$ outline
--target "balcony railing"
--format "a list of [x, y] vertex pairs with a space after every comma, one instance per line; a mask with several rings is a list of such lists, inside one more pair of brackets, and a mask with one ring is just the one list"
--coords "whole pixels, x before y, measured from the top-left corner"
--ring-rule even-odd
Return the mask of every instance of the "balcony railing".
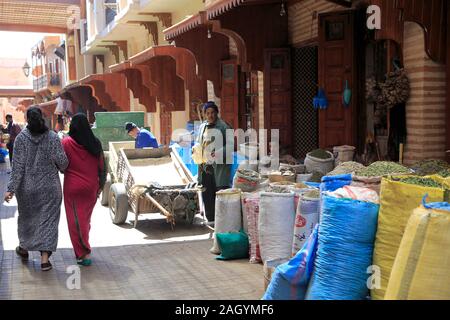
[[50, 73], [39, 77], [33, 80], [33, 88], [35, 92], [36, 92], [53, 87], [57, 87], [61, 86], [61, 74], [59, 73]]

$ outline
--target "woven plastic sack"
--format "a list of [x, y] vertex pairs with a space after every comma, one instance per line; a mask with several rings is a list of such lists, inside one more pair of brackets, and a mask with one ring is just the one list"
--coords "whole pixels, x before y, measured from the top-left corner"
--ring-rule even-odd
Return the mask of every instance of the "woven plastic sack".
[[320, 172], [325, 175], [330, 172], [334, 169], [334, 163], [335, 159], [333, 154], [332, 153], [327, 151], [330, 155], [330, 159], [322, 159], [316, 158], [307, 153], [307, 155], [304, 162], [306, 169], [307, 172], [309, 173], [316, 172], [314, 171]]
[[294, 232], [292, 247], [292, 256], [295, 256], [298, 252], [303, 246], [312, 233], [316, 224], [319, 222], [320, 198], [310, 198], [302, 195], [300, 197], [297, 209], [295, 221]]
[[[428, 209], [423, 206], [419, 206], [414, 212], [409, 220], [398, 251], [392, 270], [385, 297], [386, 300], [450, 300], [450, 211], [439, 209]], [[447, 204], [446, 208], [450, 209], [450, 204]], [[443, 207], [438, 204], [437, 207]], [[432, 203], [429, 207], [433, 207]]]
[[343, 187], [351, 184], [352, 182], [352, 175], [350, 174], [344, 174], [342, 175], [330, 176], [326, 176], [322, 177], [322, 181], [320, 185], [320, 190], [321, 192], [328, 191], [334, 191]]
[[262, 261], [281, 259], [287, 259], [291, 258], [292, 246], [292, 241], [294, 229], [295, 212], [294, 205], [294, 193], [273, 193], [261, 192], [260, 198], [259, 233], [259, 241]]
[[381, 184], [380, 210], [378, 224], [378, 229], [376, 238], [373, 264], [379, 266], [381, 273], [381, 287], [372, 289], [371, 296], [373, 300], [382, 300], [384, 297], [396, 255], [408, 221], [414, 210], [420, 205], [425, 194], [428, 194], [431, 202], [443, 202], [445, 190], [441, 188], [433, 188], [403, 183], [399, 181], [394, 181], [389, 178], [383, 178]]
[[262, 299], [263, 300], [304, 300], [309, 281], [313, 270], [315, 257], [317, 248], [318, 232], [318, 225], [316, 225], [312, 233], [296, 256], [286, 263], [278, 266], [272, 276], [272, 279]]
[[379, 194], [380, 194], [381, 188], [381, 183], [382, 177], [365, 177], [353, 175], [352, 177], [352, 181], [351, 186], [367, 188], [371, 189], [375, 191]]
[[237, 188], [242, 190], [244, 192], [251, 192], [257, 190], [260, 182], [260, 178], [258, 173], [254, 171], [241, 169], [238, 169], [235, 174], [233, 181], [233, 188]]
[[344, 198], [362, 201], [376, 203], [374, 204], [379, 204], [379, 197], [377, 193], [373, 190], [368, 188], [364, 188], [351, 186], [344, 186], [344, 187], [335, 191], [327, 193], [336, 198]]
[[248, 252], [249, 242], [247, 234], [242, 230], [237, 233], [233, 232], [227, 233], [221, 233], [215, 234], [220, 248], [221, 254], [215, 258], [218, 260], [225, 260], [242, 259], [248, 257]]
[[258, 234], [258, 229], [259, 209], [260, 201], [258, 193], [242, 193], [242, 206], [244, 221], [247, 220], [247, 232], [249, 240], [249, 247], [250, 263], [258, 263], [262, 262], [260, 254], [260, 250]]
[[235, 232], [239, 232], [242, 227], [241, 202], [241, 191], [238, 189], [227, 189], [216, 192], [215, 211], [215, 229], [214, 242], [213, 246], [209, 251], [214, 254], [221, 254], [220, 248], [218, 244], [216, 234], [223, 233]]
[[319, 242], [314, 271], [314, 280], [307, 294], [307, 300], [362, 300], [366, 298], [369, 292], [367, 285], [367, 280], [370, 275], [366, 273], [367, 269], [372, 263], [373, 245], [376, 233], [379, 205], [371, 203], [347, 199], [339, 199], [323, 194], [322, 199], [321, 214], [322, 218], [319, 230]]

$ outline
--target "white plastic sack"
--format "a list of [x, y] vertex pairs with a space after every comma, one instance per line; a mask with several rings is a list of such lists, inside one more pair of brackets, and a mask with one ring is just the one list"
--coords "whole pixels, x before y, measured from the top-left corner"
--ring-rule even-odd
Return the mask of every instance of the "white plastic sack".
[[242, 206], [244, 225], [244, 231], [245, 229], [245, 224], [247, 224], [247, 229], [246, 233], [248, 234], [250, 251], [249, 253], [250, 257], [250, 263], [260, 263], [261, 261], [259, 241], [258, 234], [258, 221], [260, 208], [260, 200], [259, 193], [242, 193]]
[[261, 192], [260, 197], [259, 234], [259, 241], [262, 261], [265, 262], [269, 260], [284, 259], [288, 259], [291, 257], [292, 245], [292, 240], [294, 229], [295, 212], [294, 203], [294, 193], [271, 193]]
[[345, 186], [333, 192], [329, 192], [328, 195], [338, 198], [345, 198], [362, 201], [367, 202], [371, 202], [379, 205], [379, 197], [377, 192], [371, 189], [362, 187], [349, 186]]
[[320, 209], [320, 198], [312, 198], [300, 195], [300, 197], [297, 209], [295, 221], [294, 232], [292, 247], [292, 256], [295, 256], [309, 238], [314, 230], [315, 226], [319, 223]]
[[239, 232], [242, 227], [241, 202], [241, 191], [238, 189], [227, 189], [216, 192], [215, 209], [215, 223], [214, 244], [210, 251], [211, 253], [216, 254], [222, 253], [218, 244], [216, 234], [218, 233]]

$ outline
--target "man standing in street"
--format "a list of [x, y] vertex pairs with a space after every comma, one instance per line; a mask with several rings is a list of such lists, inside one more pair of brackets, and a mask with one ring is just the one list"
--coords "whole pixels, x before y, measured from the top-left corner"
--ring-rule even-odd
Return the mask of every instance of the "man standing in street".
[[21, 131], [20, 125], [13, 123], [13, 118], [11, 114], [7, 114], [6, 117], [7, 126], [6, 128], [2, 128], [2, 132], [8, 134], [9, 136], [9, 141], [6, 145], [9, 153], [10, 164], [12, 165], [13, 157], [14, 142], [17, 136]]
[[[231, 147], [234, 141], [227, 141], [226, 129], [231, 129], [231, 126], [218, 117], [219, 110], [215, 103], [210, 101], [203, 106], [203, 111], [206, 121], [201, 124], [199, 130], [199, 134], [196, 149], [200, 148], [201, 158], [206, 159], [210, 159], [199, 164], [198, 177], [198, 182], [206, 189], [202, 194], [205, 210], [205, 214], [209, 225], [213, 226], [215, 218], [215, 202], [216, 192], [230, 187], [231, 164], [227, 164], [226, 160], [227, 158], [226, 150], [229, 143]], [[214, 149], [212, 151], [210, 145], [218, 138], [222, 138], [221, 142], [218, 150]], [[193, 152], [196, 152], [194, 148]]]
[[151, 148], [158, 148], [159, 146], [157, 140], [151, 132], [143, 128], [138, 128], [137, 125], [131, 122], [127, 122], [129, 123], [126, 123], [125, 128], [127, 130], [128, 134], [129, 135], [135, 139], [135, 147], [136, 149], [153, 147]]

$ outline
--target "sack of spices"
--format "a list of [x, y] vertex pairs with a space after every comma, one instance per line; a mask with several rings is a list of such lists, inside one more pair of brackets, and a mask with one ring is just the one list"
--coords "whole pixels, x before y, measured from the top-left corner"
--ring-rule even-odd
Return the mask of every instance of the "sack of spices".
[[258, 193], [242, 193], [242, 206], [244, 219], [247, 225], [247, 232], [249, 240], [250, 250], [250, 263], [260, 263], [261, 261], [259, 241], [258, 234], [258, 226], [260, 199]]
[[215, 211], [215, 225], [214, 242], [213, 246], [209, 251], [214, 254], [221, 254], [220, 248], [215, 235], [220, 233], [239, 232], [242, 227], [241, 202], [241, 191], [238, 189], [228, 189], [216, 192]]
[[317, 149], [307, 154], [305, 161], [304, 160], [307, 173], [319, 172], [325, 175], [334, 169], [334, 162], [335, 161], [334, 156], [331, 152], [321, 149]]

